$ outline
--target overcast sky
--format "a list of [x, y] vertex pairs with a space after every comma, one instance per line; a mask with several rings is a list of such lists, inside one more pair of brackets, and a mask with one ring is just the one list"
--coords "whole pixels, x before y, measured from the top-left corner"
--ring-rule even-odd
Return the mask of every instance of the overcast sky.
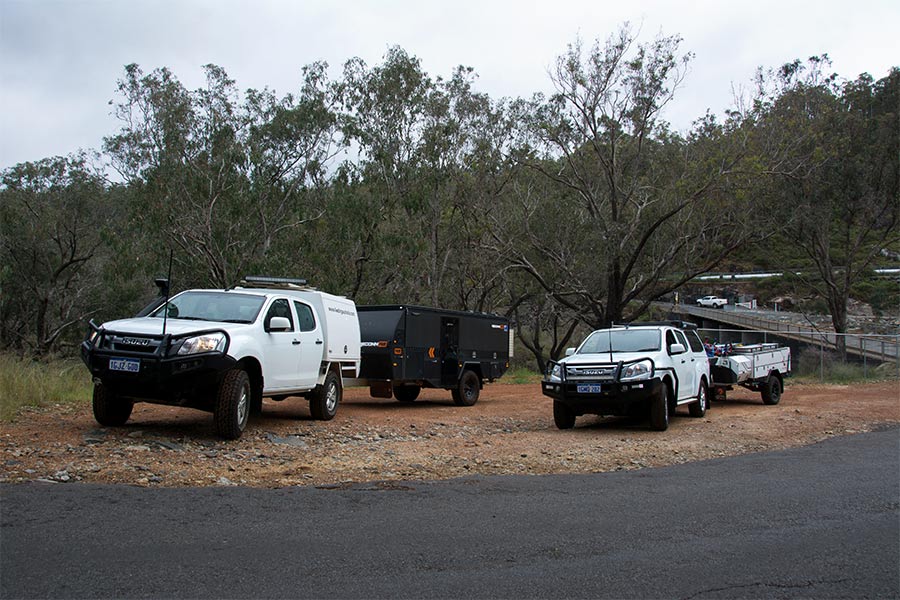
[[358, 55], [370, 65], [378, 64], [389, 47], [398, 45], [419, 58], [429, 75], [448, 77], [456, 65], [472, 66], [478, 75], [476, 88], [496, 98], [551, 91], [547, 68], [579, 35], [584, 41], [604, 40], [626, 20], [640, 27], [643, 42], [659, 34], [683, 36], [682, 51], [695, 53], [687, 78], [664, 118], [682, 130], [708, 109], [719, 114], [732, 104], [733, 88], [747, 88], [757, 67], [776, 67], [791, 60], [828, 52], [835, 72], [850, 80], [865, 71], [879, 79], [900, 63], [900, 4], [897, 0], [735, 1], [463, 0], [339, 0], [0, 0], [0, 170], [17, 163], [101, 147], [103, 137], [117, 131], [119, 125], [110, 113], [117, 80], [127, 63], [137, 63], [147, 72], [165, 65], [191, 90], [203, 84], [201, 66], [212, 62], [223, 67], [241, 89], [270, 87], [281, 94], [297, 89], [302, 66], [318, 60], [328, 61], [336, 78], [344, 61]]

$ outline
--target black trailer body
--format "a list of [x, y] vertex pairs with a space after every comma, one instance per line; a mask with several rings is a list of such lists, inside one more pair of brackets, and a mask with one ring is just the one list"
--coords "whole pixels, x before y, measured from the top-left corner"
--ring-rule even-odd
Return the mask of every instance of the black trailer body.
[[512, 333], [507, 318], [492, 314], [445, 310], [416, 306], [357, 306], [362, 342], [360, 376], [374, 397], [395, 397], [402, 402], [414, 401], [421, 388], [439, 388], [451, 390], [455, 403], [468, 406], [475, 403], [484, 382], [491, 382], [501, 377], [509, 367]]

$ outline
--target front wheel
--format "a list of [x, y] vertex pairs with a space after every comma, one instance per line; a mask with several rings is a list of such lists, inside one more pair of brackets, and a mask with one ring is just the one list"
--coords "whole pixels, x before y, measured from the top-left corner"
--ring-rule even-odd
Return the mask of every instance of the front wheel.
[[651, 400], [650, 413], [650, 426], [652, 430], [659, 431], [664, 431], [668, 429], [669, 423], [669, 411], [668, 386], [661, 384], [656, 396]]
[[133, 401], [122, 398], [113, 393], [101, 383], [95, 383], [93, 391], [92, 406], [95, 419], [100, 425], [107, 426], [120, 426], [125, 424], [131, 415], [133, 408]]
[[322, 385], [316, 387], [310, 398], [309, 406], [313, 418], [317, 420], [330, 420], [334, 418], [337, 412], [338, 406], [342, 397], [342, 391], [340, 379], [332, 370], [326, 376]]
[[220, 437], [231, 440], [240, 438], [247, 424], [252, 402], [252, 393], [250, 380], [248, 374], [240, 369], [232, 369], [225, 373], [216, 395], [214, 410], [215, 429]]
[[782, 389], [780, 380], [774, 375], [769, 375], [761, 390], [761, 394], [764, 404], [769, 405], [777, 405], [780, 401]]
[[474, 372], [470, 370], [465, 370], [457, 386], [451, 392], [455, 404], [461, 406], [473, 406], [478, 400], [480, 392], [481, 382], [479, 376]]
[[576, 419], [575, 413], [568, 405], [563, 402], [558, 400], [553, 400], [553, 411], [554, 421], [557, 428], [562, 430], [574, 428]]
[[708, 408], [708, 395], [706, 385], [701, 382], [698, 391], [698, 397], [697, 401], [690, 404], [689, 407], [689, 413], [691, 417], [698, 418], [704, 417]]

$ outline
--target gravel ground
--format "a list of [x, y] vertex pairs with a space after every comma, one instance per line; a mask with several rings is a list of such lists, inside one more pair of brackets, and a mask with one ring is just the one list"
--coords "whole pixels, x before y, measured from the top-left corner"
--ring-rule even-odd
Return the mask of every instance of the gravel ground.
[[332, 487], [366, 481], [393, 488], [405, 480], [443, 479], [469, 475], [579, 473], [631, 470], [810, 444], [829, 437], [867, 431], [900, 422], [900, 383], [893, 381], [848, 385], [793, 384], [789, 379], [780, 405], [764, 406], [756, 393], [741, 389], [730, 392], [726, 402], [716, 402], [703, 419], [690, 418], [683, 406], [666, 432], [650, 432], [644, 422], [588, 416], [578, 418], [575, 430], [558, 431], [553, 424], [551, 400], [541, 394], [539, 384], [494, 384], [486, 386], [474, 407], [456, 407], [444, 390], [426, 390], [413, 405], [369, 397], [366, 389], [348, 389], [336, 418], [328, 423], [310, 419], [307, 402], [297, 397], [276, 403], [266, 398], [262, 415], [253, 417], [242, 439], [230, 443], [215, 437], [211, 415], [202, 412], [139, 403], [126, 427], [102, 428], [94, 422], [89, 405], [63, 405], [23, 410], [15, 421], [0, 425], [0, 482], [29, 481], [121, 483], [145, 486], [228, 486], [281, 487], [298, 485]]

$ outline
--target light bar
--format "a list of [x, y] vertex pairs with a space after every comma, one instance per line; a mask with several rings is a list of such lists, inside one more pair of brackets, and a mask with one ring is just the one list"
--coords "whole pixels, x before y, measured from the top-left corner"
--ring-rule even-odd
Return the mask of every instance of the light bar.
[[244, 276], [243, 281], [247, 283], [264, 284], [285, 284], [303, 286], [307, 285], [307, 280], [303, 279], [295, 278], [271, 277], [265, 276]]

